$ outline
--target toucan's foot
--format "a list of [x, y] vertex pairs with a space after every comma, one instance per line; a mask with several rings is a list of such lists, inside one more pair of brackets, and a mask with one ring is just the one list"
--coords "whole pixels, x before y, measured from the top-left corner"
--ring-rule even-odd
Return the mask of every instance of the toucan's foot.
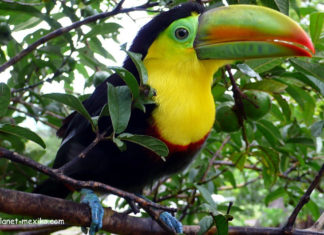
[[179, 221], [168, 212], [162, 212], [160, 215], [160, 219], [167, 225], [178, 233], [182, 233], [183, 232], [182, 223]]
[[[179, 221], [168, 212], [165, 211], [160, 214], [160, 219], [168, 226], [177, 233], [182, 233], [183, 231], [183, 227], [181, 222]], [[152, 201], [148, 199], [148, 198], [140, 194], [134, 194], [136, 195], [150, 202]]]
[[[83, 189], [82, 188], [81, 193], [83, 196], [81, 203], [84, 203], [89, 205], [91, 209], [91, 214], [92, 218], [91, 219], [91, 223], [89, 233], [90, 235], [94, 235], [98, 230], [102, 228], [102, 223], [104, 212], [104, 210], [97, 195], [91, 190], [87, 189]], [[83, 233], [87, 233], [87, 229], [83, 227], [82, 228]]]

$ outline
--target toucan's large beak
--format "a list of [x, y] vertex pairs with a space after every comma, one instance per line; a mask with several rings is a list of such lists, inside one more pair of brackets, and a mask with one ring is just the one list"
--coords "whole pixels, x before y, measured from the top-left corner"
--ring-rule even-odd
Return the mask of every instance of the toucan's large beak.
[[249, 5], [231, 5], [231, 6], [216, 8], [206, 11], [200, 16], [198, 30], [194, 45], [197, 55], [199, 59], [217, 59], [234, 60], [273, 57], [302, 56], [306, 56], [311, 57], [315, 52], [314, 47], [310, 39], [303, 29], [296, 23], [288, 17], [274, 10], [265, 7]]

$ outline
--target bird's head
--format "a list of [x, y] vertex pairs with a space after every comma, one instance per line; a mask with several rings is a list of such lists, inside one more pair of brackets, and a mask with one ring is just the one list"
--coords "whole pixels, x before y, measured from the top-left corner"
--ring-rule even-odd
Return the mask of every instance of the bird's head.
[[278, 57], [305, 56], [310, 57], [314, 51], [313, 44], [303, 29], [296, 23], [287, 16], [269, 8], [251, 5], [234, 5], [223, 7], [215, 8], [205, 11], [199, 4], [191, 3], [187, 3], [162, 13], [154, 18], [151, 22], [144, 26], [135, 39], [133, 45], [130, 50], [142, 54], [144, 59], [148, 57], [151, 59], [162, 59], [173, 63], [176, 61], [190, 61], [197, 59], [206, 65], [211, 65], [210, 67], [216, 68], [229, 62], [240, 60], [257, 58]]

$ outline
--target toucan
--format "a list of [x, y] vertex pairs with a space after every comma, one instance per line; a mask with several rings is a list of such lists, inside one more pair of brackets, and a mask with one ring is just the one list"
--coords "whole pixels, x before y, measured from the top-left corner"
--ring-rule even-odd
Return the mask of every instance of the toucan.
[[[140, 53], [148, 74], [148, 83], [155, 91], [154, 104], [146, 104], [146, 111], [133, 108], [126, 132], [135, 134], [150, 135], [163, 141], [169, 147], [169, 154], [164, 160], [153, 152], [139, 145], [128, 142], [126, 151], [120, 151], [111, 140], [101, 141], [82, 158], [77, 157], [94, 139], [95, 135], [88, 121], [76, 112], [69, 115], [58, 132], [58, 136], [63, 138], [52, 167], [57, 168], [64, 166], [64, 174], [79, 180], [94, 180], [131, 192], [140, 194], [145, 186], [164, 176], [171, 175], [184, 169], [193, 160], [204, 144], [213, 126], [215, 118], [215, 104], [211, 90], [214, 74], [220, 67], [238, 60], [257, 58], [299, 56], [311, 57], [315, 53], [312, 42], [302, 28], [287, 16], [269, 8], [252, 5], [232, 5], [205, 10], [201, 4], [190, 2], [175, 7], [154, 17], [151, 21], [140, 29], [129, 50], [136, 53]], [[97, 87], [91, 96], [82, 103], [92, 116], [98, 116], [102, 108], [107, 102], [107, 83], [117, 86], [126, 85], [118, 74], [113, 74]], [[60, 182], [48, 179], [37, 188], [34, 192], [64, 198], [71, 192], [69, 187]], [[178, 232], [182, 232], [181, 223], [168, 214], [162, 212], [164, 222]], [[93, 224], [90, 229], [91, 234], [101, 227], [102, 209], [98, 211], [92, 210]], [[110, 135], [113, 131], [110, 117], [103, 117], [99, 122], [99, 129]], [[139, 80], [139, 74], [131, 58], [127, 57], [122, 66], [129, 71]], [[86, 190], [87, 196], [85, 202], [94, 208], [98, 206], [99, 201], [91, 190]]]

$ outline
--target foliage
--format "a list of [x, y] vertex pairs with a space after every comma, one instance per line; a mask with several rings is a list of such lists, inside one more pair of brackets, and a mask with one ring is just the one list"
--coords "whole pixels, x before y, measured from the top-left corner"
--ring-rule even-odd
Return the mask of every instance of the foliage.
[[[259, 223], [269, 226], [277, 226], [285, 221], [277, 221], [278, 210], [271, 208], [270, 204], [279, 198], [283, 203], [279, 210], [291, 211], [315, 176], [324, 160], [323, 140], [324, 116], [324, 14], [317, 8], [319, 1], [305, 2], [282, 0], [283, 1], [227, 0], [229, 4], [243, 3], [265, 5], [290, 15], [309, 33], [316, 48], [316, 54], [313, 58], [271, 59], [262, 59], [238, 62], [234, 67], [236, 82], [242, 91], [255, 90], [266, 92], [271, 96], [271, 111], [259, 120], [245, 120], [243, 128], [231, 133], [221, 132], [218, 128], [212, 130], [205, 147], [190, 167], [181, 173], [162, 180], [147, 190], [146, 195], [153, 200], [168, 205], [176, 205], [179, 209], [179, 216], [185, 224], [199, 224], [207, 230], [213, 222], [221, 227], [228, 222], [227, 208], [229, 201], [235, 201], [230, 213], [234, 218], [230, 225], [246, 225], [243, 221], [252, 218], [260, 217]], [[110, 67], [103, 63], [100, 58], [104, 57], [113, 61], [114, 57], [104, 45], [107, 40], [116, 40], [122, 28], [122, 22], [118, 17], [114, 22], [109, 18], [94, 22], [46, 42], [11, 67], [9, 76], [0, 76], [0, 146], [12, 150], [22, 153], [38, 161], [50, 165], [54, 159], [54, 153], [49, 157], [48, 152], [44, 151], [45, 143], [52, 148], [49, 139], [53, 140], [54, 132], [49, 130], [41, 137], [26, 127], [26, 120], [31, 117], [36, 121], [38, 130], [46, 126], [55, 130], [61, 125], [62, 119], [72, 111], [77, 110], [91, 122], [94, 130], [97, 130], [96, 118], [91, 116], [82, 105], [82, 101], [85, 97], [75, 92], [73, 86], [80, 77], [86, 80], [84, 88], [93, 87], [99, 82], [94, 78], [99, 71], [107, 75], [115, 72], [121, 75], [127, 86], [119, 87], [108, 86], [109, 103], [100, 115], [109, 115], [113, 120], [114, 135], [111, 139], [122, 149], [125, 142], [129, 141], [147, 146], [164, 157], [167, 153], [164, 146], [157, 140], [123, 133], [128, 123], [132, 103], [138, 108], [144, 107], [142, 103], [149, 102], [141, 93], [139, 85], [144, 85], [147, 80], [147, 74], [137, 55], [127, 53], [135, 62], [141, 77], [141, 84], [136, 83], [132, 74], [119, 67]], [[74, 0], [63, 1], [45, 0], [23, 0], [19, 1], [0, 1], [0, 63], [4, 63], [28, 46], [50, 32], [62, 27], [62, 22], [70, 21], [75, 22], [94, 14], [113, 9], [116, 3], [109, 0], [102, 1]], [[0, 186], [23, 191], [31, 191], [35, 184], [42, 180], [43, 176], [24, 166], [0, 159]], [[217, 105], [233, 100], [231, 86], [225, 70], [223, 69], [215, 74], [212, 90]], [[323, 198], [323, 182], [308, 205], [302, 210], [301, 220], [310, 214], [315, 221], [324, 207], [318, 198]], [[65, 94], [44, 94], [43, 86], [54, 81], [63, 85]], [[167, 8], [184, 1], [175, 1], [170, 5], [169, 1], [160, 0], [161, 8]], [[126, 204], [121, 200], [117, 200], [116, 207], [123, 208]], [[222, 1], [214, 0], [208, 4], [220, 6]], [[30, 145], [29, 139], [42, 147]], [[16, 38], [25, 31], [23, 39]]]

